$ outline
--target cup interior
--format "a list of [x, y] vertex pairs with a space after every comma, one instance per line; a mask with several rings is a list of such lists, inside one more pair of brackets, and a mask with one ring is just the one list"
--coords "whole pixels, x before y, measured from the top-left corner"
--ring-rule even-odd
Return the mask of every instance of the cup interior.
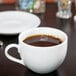
[[23, 40], [30, 36], [35, 35], [40, 35], [38, 34], [42, 35], [44, 34], [47, 35], [52, 35], [52, 36], [60, 38], [63, 42], [62, 43], [66, 41], [67, 40], [67, 36], [65, 32], [64, 34], [64, 32], [60, 30], [55, 28], [43, 27], [37, 27], [39, 28], [34, 28], [30, 29], [27, 31], [21, 33], [19, 37], [19, 41], [22, 42], [23, 42]]

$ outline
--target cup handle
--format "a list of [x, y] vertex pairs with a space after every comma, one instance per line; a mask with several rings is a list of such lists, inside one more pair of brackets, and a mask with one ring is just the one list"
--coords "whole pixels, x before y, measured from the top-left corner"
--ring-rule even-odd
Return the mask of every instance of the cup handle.
[[18, 50], [19, 46], [18, 44], [12, 44], [8, 45], [5, 49], [5, 56], [10, 60], [21, 64], [24, 65], [22, 58], [21, 60], [16, 58], [12, 56], [8, 53], [9, 49], [15, 47], [16, 47]]

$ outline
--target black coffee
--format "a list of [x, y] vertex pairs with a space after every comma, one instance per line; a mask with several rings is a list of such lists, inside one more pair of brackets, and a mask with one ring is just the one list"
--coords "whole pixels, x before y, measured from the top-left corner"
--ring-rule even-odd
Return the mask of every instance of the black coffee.
[[42, 47], [53, 46], [57, 45], [62, 43], [62, 40], [59, 38], [49, 35], [32, 35], [34, 36], [30, 36], [24, 39], [23, 42], [29, 44], [30, 45]]

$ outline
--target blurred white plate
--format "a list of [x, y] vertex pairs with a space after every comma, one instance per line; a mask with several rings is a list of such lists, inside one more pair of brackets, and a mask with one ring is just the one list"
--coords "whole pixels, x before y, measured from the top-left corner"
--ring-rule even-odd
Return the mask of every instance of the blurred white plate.
[[17, 34], [24, 31], [34, 27], [38, 27], [40, 25], [40, 21], [39, 17], [38, 17], [35, 15], [30, 13], [19, 11], [3, 11], [5, 12], [0, 12], [0, 34], [5, 34], [10, 35]]

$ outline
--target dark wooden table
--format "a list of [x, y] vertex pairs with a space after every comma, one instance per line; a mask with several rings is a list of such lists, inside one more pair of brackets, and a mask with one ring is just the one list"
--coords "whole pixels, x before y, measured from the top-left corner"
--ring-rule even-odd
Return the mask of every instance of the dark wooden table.
[[[41, 27], [45, 26], [48, 27], [52, 27], [60, 29], [67, 33], [69, 39], [68, 46], [68, 50], [66, 58], [62, 65], [56, 70], [54, 72], [47, 74], [43, 75], [37, 74], [31, 71], [22, 65], [19, 64], [11, 61], [6, 58], [4, 54], [5, 47], [9, 44], [12, 43], [18, 43], [18, 35], [9, 36], [7, 35], [0, 35], [0, 40], [2, 40], [4, 44], [3, 47], [0, 48], [0, 76], [76, 76], [76, 26], [73, 20], [73, 17], [75, 14], [74, 7], [74, 3], [72, 6], [72, 14], [74, 15], [69, 19], [60, 19], [56, 17], [57, 8], [57, 4], [55, 3], [51, 4], [47, 4], [46, 7], [46, 12], [44, 14], [40, 15], [38, 15], [41, 19], [41, 23], [40, 27], [43, 26]], [[0, 11], [15, 10], [15, 5], [13, 4], [11, 5], [0, 5]], [[10, 49], [13, 56], [14, 55], [15, 57], [19, 57], [16, 51], [18, 49], [13, 48], [13, 49]], [[14, 53], [13, 51], [14, 50]]]

